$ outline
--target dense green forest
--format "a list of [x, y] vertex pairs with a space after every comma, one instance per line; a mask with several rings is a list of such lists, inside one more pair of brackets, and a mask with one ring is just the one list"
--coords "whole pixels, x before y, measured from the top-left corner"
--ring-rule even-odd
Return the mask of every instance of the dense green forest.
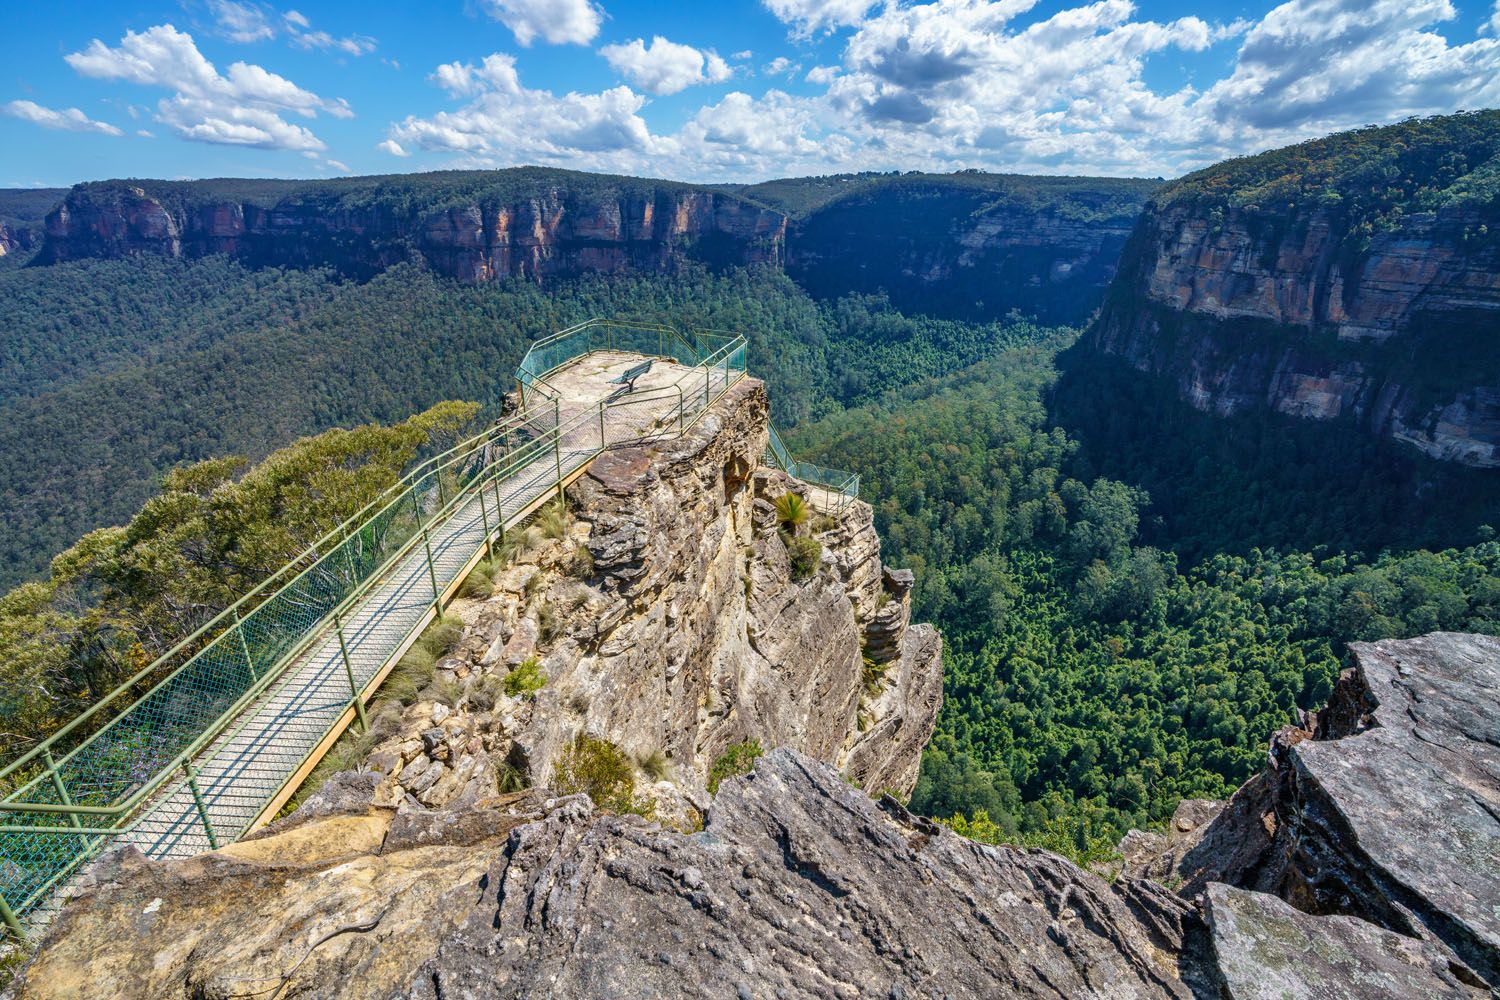
[[[1124, 243], [1157, 181], [1107, 178], [1034, 177], [964, 172], [949, 175], [911, 174], [878, 175], [850, 180], [839, 177], [779, 181], [744, 190], [747, 197], [776, 195], [771, 200], [789, 208], [809, 204], [788, 242], [787, 271], [814, 297], [828, 301], [853, 292], [884, 293], [902, 311], [982, 322], [1012, 309], [1049, 323], [1083, 323], [1098, 305]], [[822, 199], [836, 183], [836, 195]]]
[[1395, 125], [1354, 130], [1247, 157], [1235, 158], [1191, 174], [1164, 186], [1154, 199], [1161, 205], [1186, 204], [1206, 211], [1243, 206], [1253, 211], [1289, 215], [1299, 206], [1315, 205], [1348, 213], [1352, 236], [1393, 225], [1403, 214], [1459, 206], [1486, 210], [1492, 214], [1500, 209], [1500, 109], [1407, 120]]
[[692, 268], [672, 277], [588, 277], [542, 289], [521, 280], [469, 286], [438, 277], [415, 264], [400, 265], [363, 284], [317, 270], [251, 269], [219, 257], [187, 261], [140, 257], [116, 261], [86, 261], [0, 272], [9, 318], [0, 339], [0, 491], [4, 533], [0, 548], [0, 584], [31, 576], [86, 529], [125, 521], [152, 493], [160, 476], [177, 464], [234, 453], [256, 458], [295, 438], [333, 426], [401, 419], [440, 398], [498, 402], [529, 340], [594, 315], [626, 316], [689, 327], [729, 328], [751, 332], [751, 368], [772, 381], [777, 417], [789, 424], [973, 362], [1014, 337], [1026, 324], [969, 324], [903, 317], [878, 296], [851, 297], [819, 306], [784, 275], [766, 267], [715, 274]]
[[701, 190], [701, 186], [682, 182], [536, 167], [519, 167], [495, 170], [453, 170], [326, 179], [268, 179], [226, 178], [180, 181], [148, 179], [122, 179], [84, 183], [74, 189], [88, 195], [106, 195], [136, 187], [174, 211], [202, 203], [233, 202], [267, 209], [287, 202], [331, 213], [372, 210], [394, 217], [429, 213], [460, 205], [505, 203], [541, 195], [560, 187], [574, 195], [596, 197], [610, 194], [643, 199], [658, 191]]
[[26, 227], [39, 227], [47, 214], [67, 193], [67, 189], [51, 188], [2, 188], [0, 192], [0, 222]]
[[1386, 549], [1443, 548], [1470, 544], [1477, 525], [1500, 525], [1500, 477], [1493, 472], [1429, 459], [1414, 449], [1345, 423], [1306, 421], [1266, 412], [1222, 417], [1203, 413], [1179, 400], [1175, 387], [1138, 371], [1120, 359], [1085, 351], [1080, 344], [1059, 357], [1062, 374], [1050, 399], [1053, 416], [1080, 444], [1069, 470], [1083, 480], [1102, 475], [1128, 482], [1150, 494], [1151, 503], [1140, 525], [1144, 543], [1170, 549], [1190, 564], [1222, 552], [1244, 555], [1257, 548], [1377, 553]]
[[[1386, 513], [1407, 484], [1348, 482], [1326, 489], [1302, 467], [1278, 469], [1276, 453], [1239, 473], [1218, 454], [1193, 464], [1188, 440], [1162, 463], [1187, 466], [1177, 492], [1212, 491], [1225, 473], [1231, 490], [1262, 474], [1268, 491], [1307, 484], [1269, 519], [1281, 549], [1246, 548], [1236, 554], [1204, 551], [1206, 528], [1223, 508], [1212, 501], [1185, 516], [1192, 558], [1180, 558], [1164, 526], [1144, 545], [1140, 528], [1155, 517], [1149, 493], [1119, 480], [1097, 478], [1072, 436], [1049, 417], [1047, 397], [1056, 380], [1055, 353], [1072, 335], [1038, 331], [1033, 345], [1008, 348], [987, 361], [800, 427], [791, 441], [816, 460], [861, 471], [864, 498], [873, 504], [888, 563], [916, 569], [915, 617], [936, 622], [945, 638], [945, 700], [936, 738], [925, 757], [913, 808], [938, 816], [987, 814], [991, 836], [1015, 837], [1085, 857], [1103, 855], [1127, 828], [1164, 821], [1182, 796], [1223, 797], [1263, 765], [1266, 737], [1327, 697], [1348, 641], [1418, 634], [1440, 628], [1500, 632], [1500, 546], [1489, 527], [1449, 525], [1467, 547], [1362, 557], [1325, 547], [1297, 550], [1305, 531], [1293, 517], [1299, 503], [1318, 504], [1337, 494], [1341, 505], [1323, 512], [1314, 529], [1373, 542], [1381, 528], [1360, 522]], [[1254, 513], [1219, 525], [1212, 542], [1233, 550]], [[1390, 538], [1402, 538], [1402, 526], [1385, 522]]]

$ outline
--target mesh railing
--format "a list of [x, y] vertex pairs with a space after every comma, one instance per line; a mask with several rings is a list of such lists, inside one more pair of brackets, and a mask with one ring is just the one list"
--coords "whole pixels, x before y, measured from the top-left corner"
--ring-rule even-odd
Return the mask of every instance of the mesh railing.
[[[122, 685], [85, 714], [93, 722], [115, 710], [108, 722], [86, 735], [82, 717], [0, 772], [0, 777], [37, 771], [0, 804], [0, 898], [22, 914], [99, 845], [91, 831], [119, 833], [141, 806], [279, 674], [290, 658], [377, 568], [402, 552], [431, 516], [431, 507], [473, 482], [492, 443], [518, 430], [520, 421], [510, 421], [424, 463], [371, 505], [324, 537], [300, 557], [136, 677], [170, 671], [144, 695], [126, 704], [134, 683]], [[186, 660], [173, 670], [172, 659], [186, 655]]]
[[857, 475], [793, 459], [772, 425], [764, 459], [769, 464], [782, 470], [794, 477], [817, 487], [810, 495], [814, 507], [826, 513], [841, 511], [854, 499], [858, 497], [859, 479]]
[[[689, 340], [666, 328], [597, 321], [541, 341], [518, 372], [524, 396], [531, 385], [534, 406], [414, 469], [403, 480], [146, 669], [0, 774], [19, 785], [0, 805], [0, 916], [19, 933], [18, 917], [33, 909], [110, 838], [125, 832], [160, 799], [169, 780], [189, 785], [210, 846], [217, 842], [195, 776], [244, 725], [254, 705], [263, 705], [289, 682], [288, 667], [320, 638], [342, 633], [338, 615], [356, 606], [370, 587], [424, 545], [435, 605], [440, 598], [428, 534], [464, 507], [472, 520], [476, 495], [484, 532], [469, 542], [474, 552], [511, 516], [523, 511], [611, 444], [682, 433], [746, 372], [744, 339], [704, 333]], [[606, 399], [564, 418], [544, 375], [593, 350], [627, 350], [692, 366], [670, 384]], [[361, 692], [377, 671], [373, 666], [357, 679], [345, 650], [352, 706], [362, 711]], [[288, 778], [314, 750], [287, 757]], [[220, 839], [235, 839], [250, 823], [218, 831]], [[134, 697], [140, 683], [166, 675], [141, 697]], [[389, 641], [392, 653], [421, 623]]]

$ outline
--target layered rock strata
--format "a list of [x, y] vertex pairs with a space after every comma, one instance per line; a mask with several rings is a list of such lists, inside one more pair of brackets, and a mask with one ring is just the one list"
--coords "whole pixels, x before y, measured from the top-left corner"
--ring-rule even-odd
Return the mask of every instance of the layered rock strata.
[[848, 786], [832, 768], [792, 751], [778, 750], [761, 760], [752, 776], [725, 782], [699, 835], [665, 832], [636, 817], [601, 816], [584, 796], [550, 799], [526, 795], [481, 800], [464, 809], [404, 813], [370, 804], [370, 786], [337, 787], [329, 804], [314, 803], [273, 834], [186, 862], [158, 865], [129, 852], [97, 871], [95, 889], [69, 906], [16, 992], [17, 997], [228, 998], [262, 992], [306, 998], [449, 997], [993, 997], [1148, 998], [1193, 996], [1178, 958], [1188, 905], [1146, 882], [1106, 883], [1045, 852], [979, 846]]
[[1413, 445], [1434, 458], [1487, 467], [1500, 466], [1500, 373], [1493, 361], [1500, 339], [1500, 240], [1473, 236], [1487, 231], [1482, 217], [1460, 210], [1407, 215], [1392, 230], [1374, 233], [1365, 249], [1353, 252], [1347, 224], [1333, 209], [1301, 208], [1286, 217], [1252, 207], [1233, 207], [1216, 215], [1189, 201], [1148, 208], [1123, 255], [1119, 275], [1089, 340], [1097, 350], [1122, 357], [1138, 368], [1167, 378], [1184, 400], [1204, 411], [1227, 414], [1264, 410], [1314, 420], [1344, 420]]
[[1351, 644], [1354, 666], [1345, 671], [1327, 708], [1309, 717], [1305, 728], [1284, 730], [1272, 741], [1271, 768], [1241, 788], [1208, 822], [1158, 856], [1139, 851], [1126, 873], [1162, 878], [1191, 898], [1220, 882], [1275, 895], [1309, 914], [1345, 914], [1436, 950], [1468, 986], [1500, 985], [1500, 794], [1500, 637], [1436, 633], [1416, 639]]
[[571, 189], [565, 182], [537, 183], [533, 195], [502, 201], [480, 201], [432, 210], [383, 207], [377, 200], [367, 207], [333, 208], [316, 198], [292, 196], [272, 205], [200, 196], [168, 198], [125, 183], [78, 186], [47, 217], [42, 263], [93, 257], [114, 258], [147, 253], [177, 257], [226, 254], [250, 265], [325, 266], [362, 278], [417, 255], [437, 272], [471, 283], [515, 276], [538, 280], [584, 272], [666, 272], [689, 259], [721, 264], [781, 263], [786, 218], [722, 193], [679, 186]]

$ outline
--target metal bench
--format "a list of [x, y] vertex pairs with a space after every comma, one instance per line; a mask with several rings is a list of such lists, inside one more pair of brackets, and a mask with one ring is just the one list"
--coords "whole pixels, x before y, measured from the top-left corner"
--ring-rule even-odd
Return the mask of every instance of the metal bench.
[[653, 360], [649, 359], [631, 367], [619, 376], [611, 380], [606, 384], [626, 386], [622, 391], [635, 392], [635, 380], [649, 372], [653, 364]]

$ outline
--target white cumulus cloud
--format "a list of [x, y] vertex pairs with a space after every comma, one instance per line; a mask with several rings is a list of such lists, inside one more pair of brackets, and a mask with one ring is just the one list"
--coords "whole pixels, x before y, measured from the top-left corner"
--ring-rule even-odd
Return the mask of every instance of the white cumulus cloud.
[[659, 35], [654, 37], [649, 47], [641, 38], [622, 44], [605, 45], [600, 52], [613, 68], [629, 81], [655, 94], [666, 95], [679, 92], [693, 85], [726, 81], [732, 77], [733, 71], [723, 59], [711, 50], [700, 50], [691, 46], [672, 42]]
[[124, 133], [120, 128], [105, 122], [89, 119], [79, 108], [68, 108], [59, 110], [48, 108], [28, 100], [13, 100], [3, 107], [7, 114], [50, 129], [101, 134], [120, 137]]
[[[653, 38], [601, 49], [630, 84], [597, 93], [561, 93], [524, 87], [511, 56], [447, 64], [430, 76], [455, 102], [449, 110], [411, 117], [391, 126], [386, 140], [398, 148], [447, 153], [455, 165], [511, 165], [534, 162], [698, 180], [745, 179], [838, 171], [982, 168], [1017, 172], [1171, 176], [1215, 161], [1369, 123], [1500, 104], [1500, 41], [1488, 26], [1473, 32], [1459, 26], [1453, 0], [1284, 0], [1255, 20], [1216, 21], [1208, 15], [1150, 19], [1130, 0], [1048, 3], [1032, 0], [891, 0], [881, 3], [762, 0], [804, 35], [841, 27], [846, 33], [837, 65], [817, 64], [794, 86], [779, 82], [799, 72], [792, 58], [762, 59], [762, 93], [732, 92], [701, 108], [673, 130], [652, 131], [643, 93], [674, 93], [715, 73], [703, 51]], [[1158, 69], [1212, 48], [1214, 57], [1194, 66], [1226, 66], [1216, 75], [1163, 84]], [[1489, 21], [1490, 0], [1479, 0]]]
[[763, 0], [764, 6], [781, 21], [791, 26], [793, 35], [799, 37], [809, 37], [815, 32], [832, 30], [861, 23], [876, 0]]
[[519, 45], [529, 46], [538, 38], [550, 44], [589, 44], [599, 32], [603, 18], [603, 11], [589, 0], [482, 0], [482, 7], [513, 32]]
[[439, 67], [430, 78], [455, 98], [471, 98], [464, 106], [427, 117], [411, 116], [391, 126], [388, 140], [404, 149], [409, 146], [461, 154], [471, 163], [514, 163], [540, 160], [571, 165], [602, 162], [613, 154], [646, 152], [652, 148], [652, 137], [639, 113], [646, 100], [625, 85], [589, 95], [571, 92], [563, 95], [523, 87], [515, 70], [514, 56], [496, 53], [477, 65], [454, 63]]
[[114, 48], [95, 38], [85, 50], [64, 56], [67, 63], [83, 76], [165, 88], [174, 93], [157, 104], [156, 117], [182, 137], [205, 142], [297, 150], [320, 150], [326, 147], [309, 129], [286, 121], [282, 116], [289, 112], [308, 119], [323, 113], [342, 118], [353, 117], [347, 101], [325, 99], [258, 65], [235, 61], [223, 75], [201, 54], [191, 36], [167, 24], [139, 32], [129, 31]]

